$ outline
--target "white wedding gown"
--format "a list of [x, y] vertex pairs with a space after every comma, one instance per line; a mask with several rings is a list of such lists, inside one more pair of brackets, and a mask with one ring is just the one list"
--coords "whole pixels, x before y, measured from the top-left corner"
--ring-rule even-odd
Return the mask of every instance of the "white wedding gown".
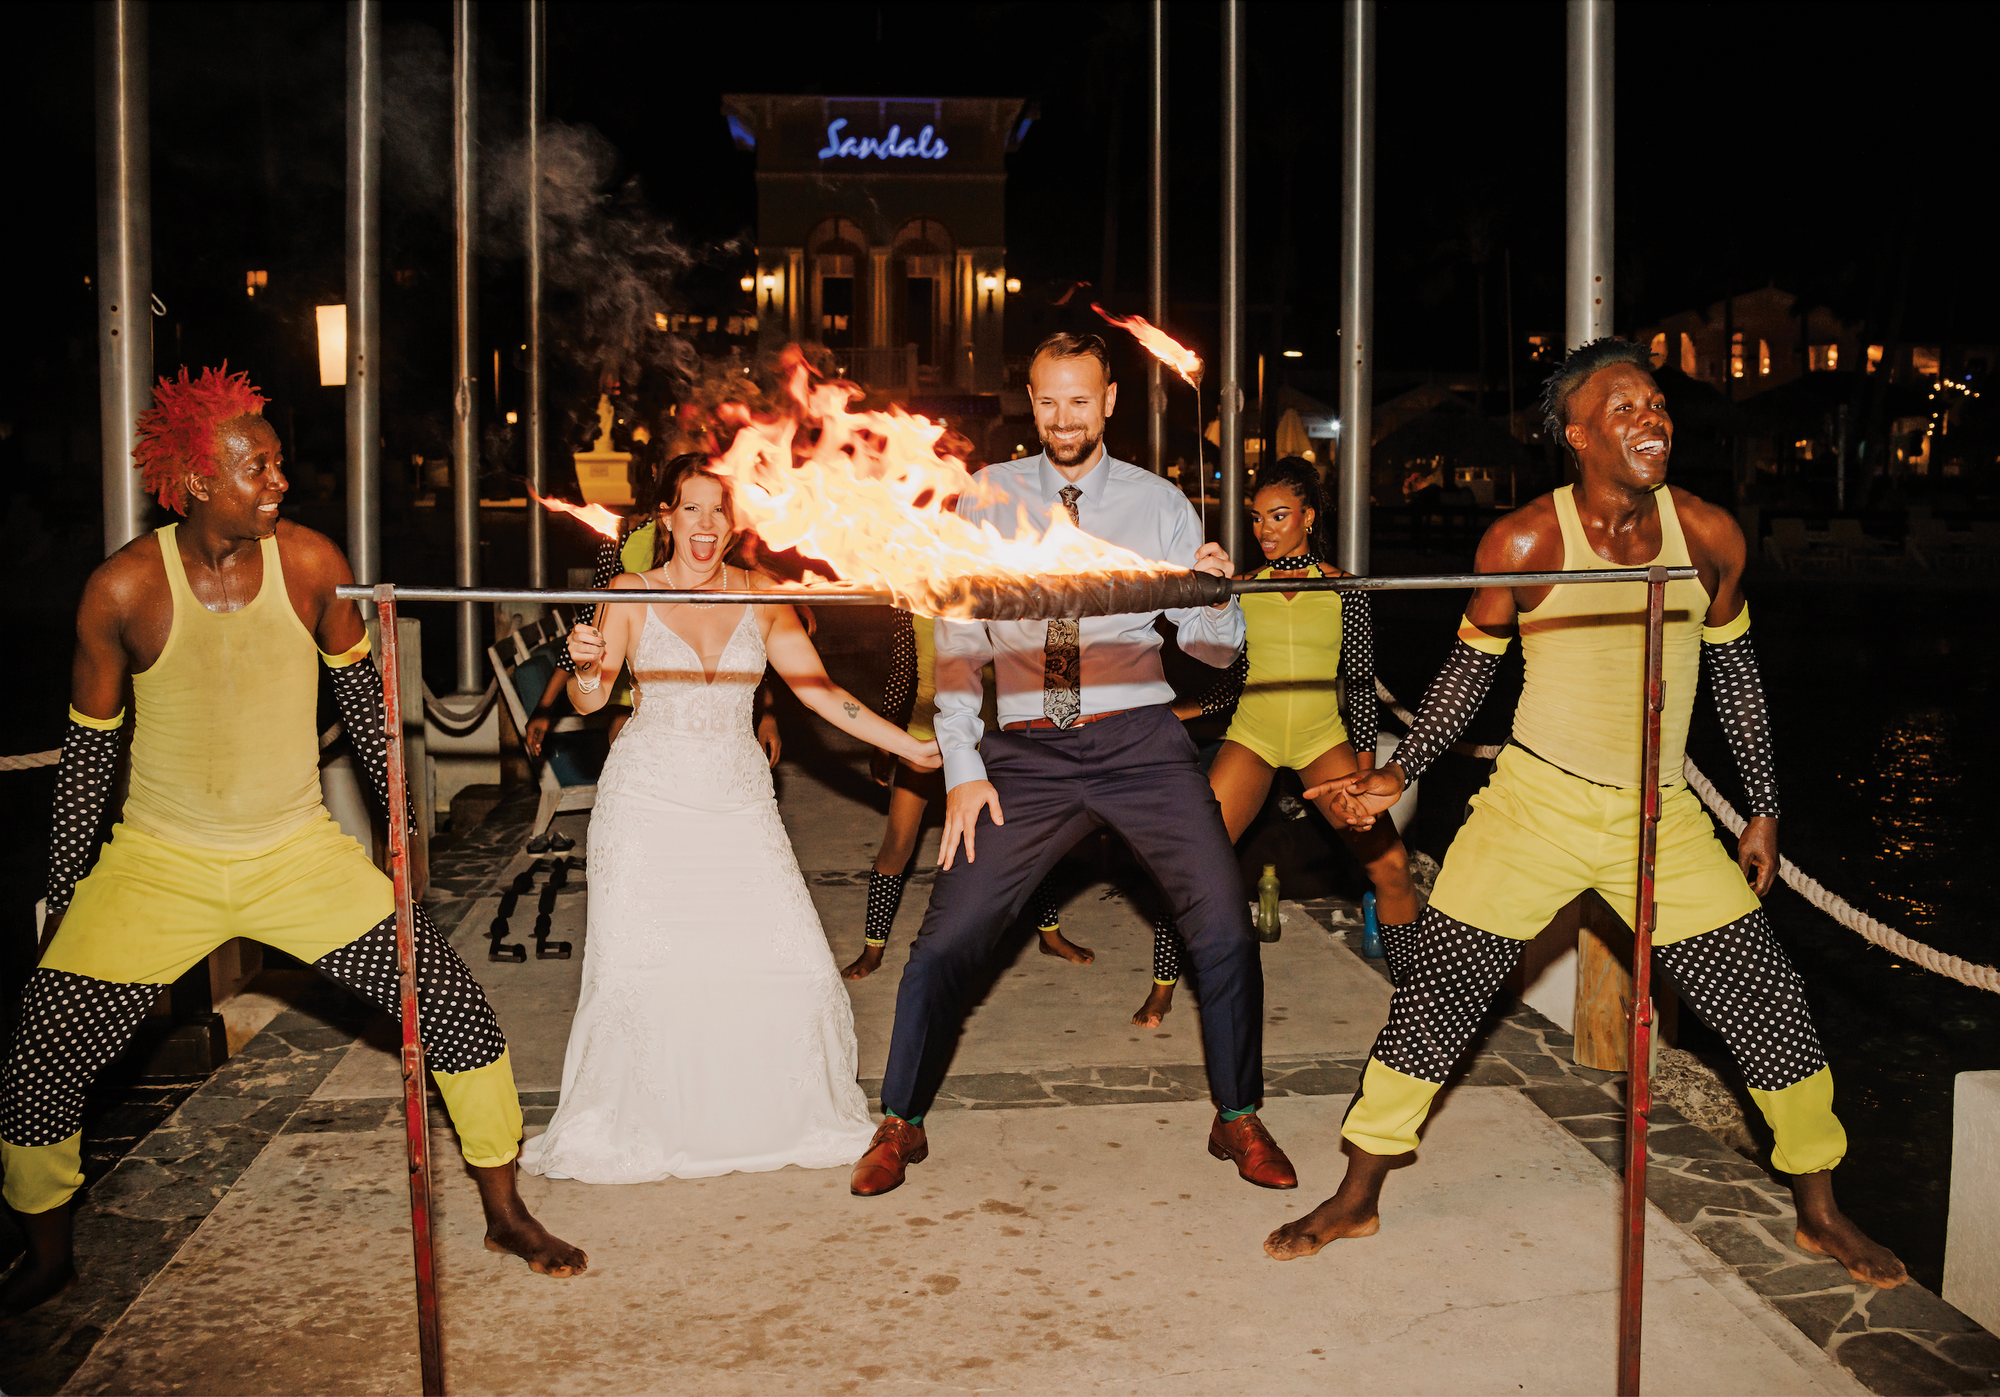
[[579, 1000], [567, 1049], [559, 1107], [545, 1134], [526, 1142], [520, 1160], [529, 1172], [594, 1183], [631, 1183], [752, 1171], [849, 1166], [865, 1151], [874, 1130], [859, 1086], [851, 1006], [777, 810], [769, 767], [752, 733], [751, 704], [767, 663], [760, 630], [747, 608], [708, 683], [696, 652], [647, 607], [632, 666], [641, 699], [604, 765], [589, 833], [587, 936]]

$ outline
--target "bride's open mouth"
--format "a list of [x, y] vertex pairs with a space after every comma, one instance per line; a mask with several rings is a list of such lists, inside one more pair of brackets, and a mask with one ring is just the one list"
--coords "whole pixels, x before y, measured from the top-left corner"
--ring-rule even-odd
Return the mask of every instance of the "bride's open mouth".
[[704, 563], [712, 561], [716, 554], [719, 541], [719, 535], [707, 533], [697, 533], [689, 536], [689, 545], [692, 558], [696, 563]]

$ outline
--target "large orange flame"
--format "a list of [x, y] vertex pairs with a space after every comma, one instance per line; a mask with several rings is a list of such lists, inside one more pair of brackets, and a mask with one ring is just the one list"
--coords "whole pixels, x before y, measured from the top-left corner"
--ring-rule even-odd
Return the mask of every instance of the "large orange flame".
[[754, 528], [765, 544], [778, 552], [794, 548], [829, 565], [844, 583], [884, 589], [910, 610], [929, 616], [970, 616], [961, 580], [972, 577], [1026, 585], [1053, 575], [1180, 571], [1085, 534], [1057, 506], [1044, 524], [1016, 501], [1016, 536], [1006, 539], [989, 523], [972, 523], [949, 508], [960, 494], [996, 504], [1006, 500], [958, 459], [937, 450], [945, 426], [892, 407], [887, 411], [849, 411], [860, 389], [845, 381], [815, 381], [802, 358], [793, 349], [786, 382], [797, 410], [773, 419], [755, 417], [739, 405], [724, 404], [721, 414], [739, 426], [730, 446], [711, 466], [732, 481], [738, 526]]
[[1182, 377], [1190, 386], [1199, 389], [1204, 367], [1203, 362], [1197, 355], [1137, 315], [1123, 317], [1112, 314], [1093, 301], [1091, 308], [1108, 322], [1130, 332], [1142, 346]]
[[614, 539], [618, 537], [622, 520], [620, 516], [600, 505], [591, 504], [580, 507], [559, 499], [544, 497], [531, 493], [532, 497], [547, 510], [570, 514], [604, 537]]

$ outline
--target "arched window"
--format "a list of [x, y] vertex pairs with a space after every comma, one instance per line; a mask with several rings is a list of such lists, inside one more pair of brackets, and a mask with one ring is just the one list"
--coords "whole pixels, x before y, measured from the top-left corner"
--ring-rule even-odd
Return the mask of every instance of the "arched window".
[[1651, 361], [1655, 370], [1665, 365], [1667, 355], [1667, 337], [1665, 332], [1658, 332], [1652, 338], [1650, 348]]
[[1745, 373], [1744, 350], [1744, 337], [1743, 332], [1738, 331], [1733, 333], [1730, 346], [1730, 361], [1729, 374], [1731, 378], [1743, 378]]
[[1694, 342], [1689, 334], [1682, 332], [1680, 336], [1680, 367], [1683, 374], [1691, 378], [1696, 377], [1698, 368], [1698, 358]]
[[945, 363], [953, 322], [952, 273], [955, 244], [947, 227], [933, 219], [912, 219], [895, 233], [893, 258], [903, 280], [903, 293], [891, 301], [891, 320], [901, 317], [894, 343], [915, 344], [919, 368], [935, 371]]
[[865, 260], [866, 237], [857, 225], [841, 217], [824, 220], [810, 233], [807, 244], [811, 297], [807, 333], [832, 349], [846, 349], [860, 342], [856, 291], [858, 270]]
[[1768, 341], [1761, 338], [1758, 341], [1758, 372], [1760, 376], [1768, 376], [1771, 372], [1771, 357]]

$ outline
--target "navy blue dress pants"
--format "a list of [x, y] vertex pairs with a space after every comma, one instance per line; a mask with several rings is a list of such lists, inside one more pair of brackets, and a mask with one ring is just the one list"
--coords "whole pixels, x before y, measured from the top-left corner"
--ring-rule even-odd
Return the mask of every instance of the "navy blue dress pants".
[[937, 1094], [953, 1054], [971, 990], [981, 982], [996, 947], [1033, 890], [1067, 850], [1086, 834], [1106, 825], [1122, 836], [1165, 895], [1186, 941], [1186, 959], [1198, 988], [1209, 1081], [1214, 1098], [1225, 1110], [1250, 1108], [1260, 1098], [1263, 973], [1233, 848], [1193, 743], [1167, 707], [1154, 705], [1065, 730], [1047, 729], [987, 733], [980, 751], [1002, 807], [1004, 826], [983, 815], [975, 832], [977, 859], [960, 850], [952, 869], [939, 875], [901, 980], [882, 1098], [886, 1110], [905, 1119], [924, 1115]]

